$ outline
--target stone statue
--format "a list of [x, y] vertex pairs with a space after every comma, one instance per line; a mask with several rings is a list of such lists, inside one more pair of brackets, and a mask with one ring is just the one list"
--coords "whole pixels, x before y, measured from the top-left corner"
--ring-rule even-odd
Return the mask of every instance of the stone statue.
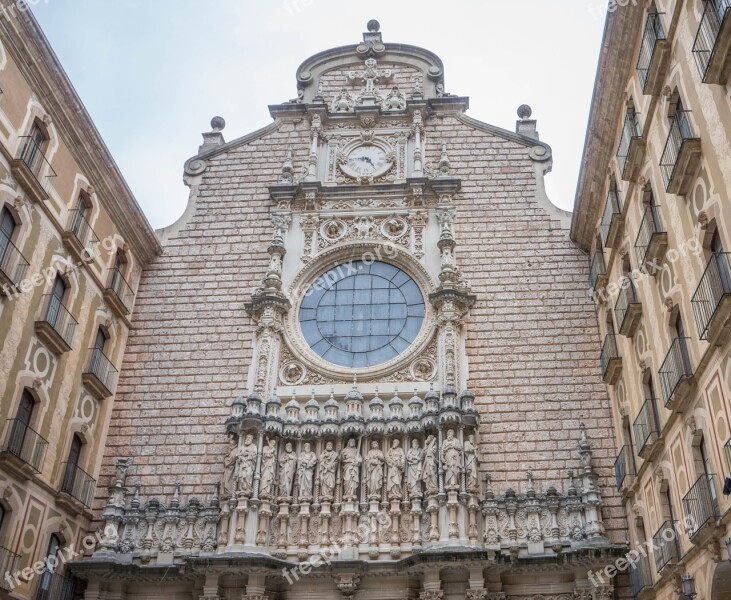
[[280, 457], [279, 462], [279, 494], [283, 497], [291, 497], [294, 474], [296, 468], [297, 458], [291, 442], [286, 442], [284, 451]]
[[454, 430], [447, 430], [447, 435], [442, 445], [441, 452], [441, 458], [444, 471], [444, 480], [445, 488], [450, 489], [458, 489], [460, 480], [462, 458], [461, 453], [462, 448], [459, 441], [454, 434]]
[[369, 498], [380, 498], [383, 485], [384, 467], [385, 458], [383, 453], [380, 449], [377, 441], [372, 441], [371, 448], [366, 456], [367, 476], [367, 492]]
[[479, 487], [476, 451], [474, 439], [474, 435], [469, 435], [467, 440], [464, 444], [465, 463], [466, 487], [468, 491], [477, 491]]
[[351, 438], [342, 452], [343, 476], [343, 498], [348, 498], [355, 499], [360, 478], [360, 467], [362, 460], [354, 438]]
[[232, 497], [235, 493], [236, 489], [236, 467], [238, 451], [238, 438], [234, 435], [229, 435], [229, 449], [228, 453], [224, 459], [224, 473], [222, 483], [222, 496], [224, 499]]
[[275, 477], [276, 461], [276, 439], [269, 439], [262, 452], [261, 468], [260, 489], [259, 496], [271, 498], [274, 492], [273, 487]]
[[320, 493], [321, 497], [334, 498], [336, 479], [336, 473], [337, 465], [339, 460], [338, 453], [334, 451], [332, 442], [328, 441], [325, 446], [325, 450], [321, 453], [319, 463], [320, 466], [319, 471]]
[[115, 473], [116, 485], [120, 487], [124, 487], [125, 485], [127, 473], [132, 463], [132, 458], [117, 458], [115, 464]]
[[317, 456], [312, 452], [310, 443], [306, 442], [303, 447], [303, 451], [299, 458], [298, 472], [299, 494], [299, 499], [307, 499], [312, 498], [314, 477], [314, 470], [317, 463]]
[[403, 473], [406, 461], [404, 452], [398, 439], [393, 439], [391, 447], [387, 452], [385, 461], [388, 467], [387, 476], [387, 494], [389, 498], [398, 499], [402, 498], [402, 491]]
[[439, 491], [437, 453], [437, 441], [435, 436], [431, 434], [427, 437], [424, 448], [423, 480], [425, 485], [427, 496], [436, 495]]
[[421, 497], [422, 493], [421, 487], [423, 468], [424, 470], [424, 451], [420, 448], [418, 439], [414, 438], [411, 441], [411, 447], [406, 454], [407, 472], [407, 484], [410, 497], [415, 498]]
[[239, 448], [238, 455], [238, 477], [237, 475], [238, 490], [248, 495], [252, 493], [253, 489], [254, 475], [256, 467], [257, 453], [257, 447], [252, 434], [246, 434], [243, 445]]

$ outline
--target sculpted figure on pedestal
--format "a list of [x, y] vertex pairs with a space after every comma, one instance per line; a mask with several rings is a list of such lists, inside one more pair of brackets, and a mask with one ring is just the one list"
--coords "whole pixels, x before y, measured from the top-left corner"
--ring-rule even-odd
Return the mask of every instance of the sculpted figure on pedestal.
[[313, 493], [314, 471], [317, 461], [317, 456], [312, 452], [310, 443], [304, 443], [303, 451], [299, 459], [299, 495], [300, 499], [310, 499]]
[[320, 482], [320, 493], [321, 497], [334, 498], [335, 487], [336, 483], [336, 471], [339, 458], [337, 452], [334, 451], [332, 442], [328, 441], [325, 446], [325, 450], [321, 453], [320, 460], [319, 478]]
[[469, 435], [467, 440], [464, 444], [465, 463], [466, 485], [468, 491], [476, 491], [479, 489], [478, 474], [478, 469], [475, 444], [474, 439], [474, 435]]
[[238, 450], [238, 440], [235, 435], [229, 435], [228, 439], [229, 443], [228, 453], [224, 459], [224, 473], [222, 481], [222, 496], [224, 499], [229, 498], [236, 493], [236, 469]]
[[438, 494], [439, 490], [438, 475], [438, 458], [437, 441], [435, 436], [431, 434], [426, 439], [424, 450], [423, 479], [427, 496]]
[[459, 441], [454, 434], [454, 430], [447, 430], [447, 436], [443, 443], [441, 451], [441, 458], [444, 470], [444, 484], [446, 489], [458, 489], [461, 470], [461, 464], [462, 460], [461, 451], [462, 449]]
[[291, 442], [286, 442], [284, 451], [279, 460], [279, 494], [283, 497], [292, 497], [292, 487], [297, 460], [297, 458]]
[[360, 478], [360, 467], [362, 460], [355, 439], [351, 438], [342, 452], [343, 474], [343, 498], [347, 498], [355, 499]]
[[367, 489], [368, 497], [380, 498], [383, 485], [384, 467], [385, 458], [383, 453], [380, 449], [377, 441], [373, 441], [370, 449], [366, 457], [367, 475]]
[[391, 447], [386, 454], [386, 464], [388, 465], [387, 480], [387, 493], [389, 498], [400, 499], [402, 496], [402, 489], [403, 473], [406, 461], [404, 452], [398, 439], [393, 439]]
[[415, 498], [421, 497], [422, 493], [421, 487], [423, 468], [424, 470], [424, 451], [420, 448], [418, 439], [414, 438], [411, 441], [411, 447], [406, 454], [407, 472], [407, 484], [410, 497]]
[[254, 473], [255, 473], [257, 454], [257, 447], [251, 434], [247, 434], [244, 439], [244, 443], [239, 450], [238, 455], [238, 490], [246, 494], [251, 494], [253, 490]]
[[274, 492], [273, 487], [275, 477], [276, 463], [276, 440], [269, 439], [262, 452], [261, 468], [260, 491], [259, 496], [272, 498]]

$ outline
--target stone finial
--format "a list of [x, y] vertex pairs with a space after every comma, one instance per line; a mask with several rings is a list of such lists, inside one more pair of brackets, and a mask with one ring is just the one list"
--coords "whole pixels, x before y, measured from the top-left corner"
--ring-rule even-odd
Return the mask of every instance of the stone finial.
[[517, 113], [520, 119], [516, 123], [516, 133], [520, 135], [538, 140], [539, 136], [536, 127], [538, 121], [530, 119], [532, 114], [532, 110], [530, 106], [525, 103], [518, 108]]
[[448, 155], [447, 150], [446, 144], [443, 144], [442, 147], [440, 159], [438, 165], [439, 177], [450, 177], [451, 166]]
[[287, 184], [292, 184], [294, 180], [294, 172], [292, 156], [292, 150], [288, 149], [285, 159], [282, 166], [281, 171], [279, 182]]
[[220, 116], [214, 116], [211, 120], [210, 124], [213, 132], [218, 132], [222, 131], [225, 127], [226, 123], [224, 118]]
[[115, 475], [115, 482], [116, 486], [120, 487], [124, 487], [128, 470], [132, 463], [132, 458], [117, 458], [115, 465], [116, 470]]
[[532, 109], [528, 104], [523, 104], [518, 107], [517, 113], [520, 119], [525, 120], [529, 119], [532, 114]]
[[225, 142], [224, 138], [221, 132], [225, 127], [225, 121], [221, 116], [214, 116], [210, 122], [212, 130], [209, 132], [205, 132], [202, 134], [203, 140], [203, 144], [199, 148], [198, 152], [201, 153], [224, 144]]

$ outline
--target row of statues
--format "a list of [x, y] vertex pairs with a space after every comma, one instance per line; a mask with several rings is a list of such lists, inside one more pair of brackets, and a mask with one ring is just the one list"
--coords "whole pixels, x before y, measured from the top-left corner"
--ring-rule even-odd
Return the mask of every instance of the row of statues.
[[370, 500], [393, 499], [432, 497], [440, 492], [440, 465], [443, 475], [444, 490], [460, 490], [462, 485], [472, 494], [478, 491], [478, 469], [474, 434], [461, 442], [453, 429], [447, 429], [440, 448], [435, 434], [428, 434], [422, 448], [419, 438], [412, 438], [406, 451], [402, 448], [400, 439], [392, 437], [385, 452], [380, 441], [372, 439], [364, 457], [361, 448], [361, 439], [350, 438], [342, 449], [336, 449], [333, 441], [326, 441], [318, 456], [313, 449], [312, 442], [304, 441], [299, 452], [295, 451], [295, 443], [288, 440], [282, 442], [283, 448], [277, 456], [278, 440], [273, 438], [263, 440], [260, 453], [253, 433], [246, 434], [241, 445], [235, 435], [230, 436], [230, 449], [224, 461], [223, 493], [225, 497], [242, 495], [246, 497], [258, 496], [265, 499], [297, 497], [300, 501], [336, 501], [340, 482], [343, 500], [358, 501], [362, 479], [364, 497]]

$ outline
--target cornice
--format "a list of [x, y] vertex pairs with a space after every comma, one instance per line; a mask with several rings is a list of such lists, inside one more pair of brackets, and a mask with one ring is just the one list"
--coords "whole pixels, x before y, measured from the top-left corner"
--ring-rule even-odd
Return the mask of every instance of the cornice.
[[29, 10], [20, 11], [11, 0], [0, 0], [1, 6], [14, 9], [14, 18], [0, 18], [0, 33], [7, 51], [12, 55], [17, 66], [34, 91], [42, 100], [67, 148], [83, 173], [92, 182], [100, 200], [113, 222], [142, 264], [146, 264], [163, 251], [161, 245], [88, 113], [38, 23]]

